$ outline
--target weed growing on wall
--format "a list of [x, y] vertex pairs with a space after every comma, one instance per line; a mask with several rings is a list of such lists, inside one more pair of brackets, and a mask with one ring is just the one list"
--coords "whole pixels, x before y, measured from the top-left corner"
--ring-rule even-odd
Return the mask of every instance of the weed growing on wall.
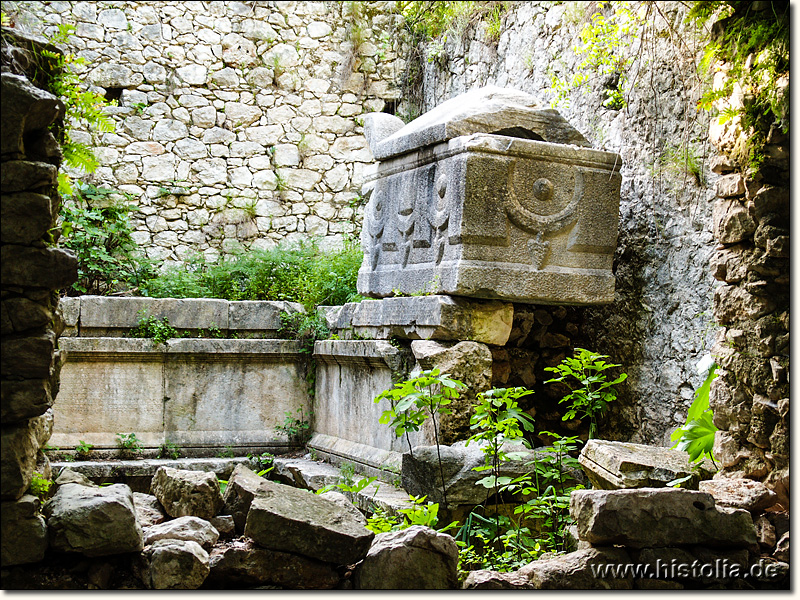
[[179, 332], [170, 325], [167, 317], [157, 318], [151, 315], [147, 315], [145, 311], [141, 311], [137, 327], [131, 330], [131, 337], [152, 339], [156, 344], [163, 344], [170, 339], [181, 337]]
[[710, 369], [702, 385], [696, 390], [694, 400], [689, 409], [685, 425], [676, 429], [671, 436], [671, 441], [675, 442], [673, 448], [688, 452], [691, 461], [697, 463], [707, 457], [714, 463], [713, 448], [714, 440], [717, 429], [713, 422], [713, 415], [709, 401], [710, 385], [717, 376], [715, 363]]

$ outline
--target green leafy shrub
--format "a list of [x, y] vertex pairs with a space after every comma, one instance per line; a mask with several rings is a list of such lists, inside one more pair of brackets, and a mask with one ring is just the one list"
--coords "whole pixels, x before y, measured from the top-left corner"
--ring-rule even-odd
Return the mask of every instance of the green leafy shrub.
[[357, 272], [364, 256], [358, 244], [348, 243], [340, 250], [327, 253], [322, 251], [313, 243], [305, 243], [297, 246], [281, 245], [269, 250], [254, 250], [222, 257], [213, 263], [198, 256], [180, 266], [168, 268], [156, 278], [148, 282], [142, 293], [147, 296], [182, 298], [198, 297], [219, 298], [230, 300], [285, 300], [303, 303], [307, 310], [319, 305], [337, 305], [360, 300], [356, 287]]
[[577, 381], [579, 386], [561, 399], [559, 403], [570, 402], [569, 407], [562, 420], [567, 420], [575, 418], [590, 418], [589, 438], [595, 438], [597, 430], [597, 419], [606, 409], [609, 403], [615, 400], [617, 396], [613, 386], [623, 382], [628, 376], [624, 373], [612, 381], [608, 381], [605, 371], [621, 365], [608, 363], [602, 360], [609, 357], [581, 348], [576, 348], [574, 357], [567, 357], [558, 365], [554, 367], [546, 367], [545, 370], [560, 375], [544, 383], [563, 382], [568, 379]]
[[181, 457], [182, 450], [180, 446], [168, 440], [166, 440], [159, 448], [158, 457], [164, 459], [170, 459], [175, 460]]
[[[417, 497], [410, 495], [411, 507], [397, 510], [400, 515], [394, 515], [379, 507], [375, 507], [371, 516], [367, 518], [367, 528], [377, 534], [405, 529], [414, 525], [420, 525], [436, 529], [439, 519], [439, 503], [425, 502], [427, 496]], [[452, 522], [438, 531], [443, 532], [458, 526], [456, 522]]]
[[91, 294], [104, 295], [118, 291], [122, 288], [136, 288], [155, 275], [155, 266], [141, 254], [132, 236], [133, 231], [130, 221], [130, 214], [137, 210], [135, 206], [116, 199], [119, 194], [114, 190], [78, 182], [72, 189], [72, 193], [63, 199], [59, 220], [62, 235], [59, 244], [75, 253], [78, 259], [78, 279], [68, 291], [69, 295]]
[[84, 459], [88, 457], [91, 453], [94, 447], [95, 446], [80, 439], [79, 442], [75, 449], [76, 456], [79, 458]]
[[288, 439], [303, 443], [307, 440], [310, 429], [310, 424], [309, 420], [305, 418], [302, 407], [297, 410], [297, 417], [295, 417], [291, 411], [285, 411], [285, 416], [284, 423], [276, 427], [277, 431], [286, 435]]

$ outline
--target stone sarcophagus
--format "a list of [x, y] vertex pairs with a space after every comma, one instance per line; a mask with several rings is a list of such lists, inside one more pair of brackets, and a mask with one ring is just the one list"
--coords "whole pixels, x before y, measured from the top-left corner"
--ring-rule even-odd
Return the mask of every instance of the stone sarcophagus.
[[591, 149], [587, 141], [554, 110], [541, 108], [530, 94], [499, 88], [482, 88], [451, 99], [407, 125], [393, 116], [376, 112], [365, 117], [365, 132], [375, 159], [379, 161], [375, 176], [363, 186], [368, 199], [362, 236], [365, 258], [358, 276], [358, 292], [371, 297], [429, 293], [545, 304], [610, 304], [614, 295], [613, 255], [617, 242], [621, 159], [617, 154]]

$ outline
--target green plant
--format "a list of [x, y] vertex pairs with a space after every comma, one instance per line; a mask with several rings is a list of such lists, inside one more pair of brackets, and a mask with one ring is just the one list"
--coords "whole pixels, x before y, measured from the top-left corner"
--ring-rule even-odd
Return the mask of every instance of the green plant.
[[295, 417], [291, 411], [285, 411], [285, 416], [284, 423], [274, 428], [279, 432], [285, 434], [290, 441], [294, 440], [300, 443], [304, 443], [308, 436], [310, 429], [310, 424], [309, 420], [305, 418], [303, 408], [297, 410], [297, 417]]
[[[427, 496], [417, 497], [410, 494], [409, 499], [411, 503], [410, 507], [398, 510], [399, 515], [394, 515], [379, 507], [375, 507], [371, 516], [367, 518], [367, 528], [377, 534], [405, 529], [414, 525], [420, 525], [436, 529], [439, 518], [438, 512], [440, 504], [429, 502], [425, 503]], [[457, 522], [452, 522], [437, 531], [444, 532], [457, 526]]]
[[336, 488], [344, 492], [352, 494], [357, 494], [363, 490], [378, 478], [373, 476], [362, 478], [356, 481], [351, 477], [339, 482], [335, 484], [330, 484], [323, 487], [316, 491], [316, 494], [323, 494]]
[[121, 286], [135, 289], [156, 275], [154, 265], [144, 257], [132, 237], [133, 229], [130, 222], [130, 215], [138, 209], [134, 206], [120, 201], [116, 198], [119, 194], [111, 189], [78, 182], [71, 187], [71, 194], [64, 197], [59, 218], [61, 234], [60, 245], [74, 252], [78, 259], [78, 279], [67, 292], [72, 295], [88, 294], [103, 295], [114, 292]]
[[[740, 118], [743, 133], [738, 146], [734, 148], [734, 158], [756, 169], [764, 159], [764, 148], [770, 128], [774, 124], [787, 133], [789, 125], [789, 67], [790, 15], [788, 2], [770, 2], [767, 10], [758, 10], [753, 2], [723, 1], [701, 1], [693, 3], [686, 19], [701, 27], [713, 22], [711, 42], [706, 45], [701, 67], [709, 74], [716, 64], [724, 62], [727, 70], [724, 82], [717, 90], [710, 86], [698, 103], [698, 108], [712, 111], [722, 104], [719, 118], [721, 124], [733, 118]], [[739, 103], [735, 98], [740, 95], [743, 101]]]
[[693, 146], [688, 144], [675, 147], [668, 147], [663, 150], [658, 160], [658, 165], [659, 169], [678, 175], [684, 174], [689, 176], [699, 185], [704, 185], [707, 183], [704, 171], [704, 157], [697, 154]]
[[254, 461], [259, 469], [271, 471], [274, 467], [274, 462], [275, 456], [269, 452], [264, 452], [258, 455], [251, 453], [247, 455], [250, 460]]
[[120, 453], [124, 456], [135, 456], [141, 451], [142, 447], [140, 440], [137, 437], [135, 433], [131, 432], [131, 433], [116, 433], [117, 444], [120, 449]]
[[179, 337], [178, 331], [169, 325], [169, 321], [167, 317], [159, 319], [151, 315], [146, 315], [146, 308], [139, 312], [141, 313], [137, 327], [131, 330], [131, 337], [140, 338], [149, 338], [158, 344], [162, 344], [173, 338]]
[[228, 480], [218, 479], [221, 494], [225, 494], [229, 481]]
[[218, 451], [216, 454], [216, 458], [235, 458], [236, 456], [234, 449], [231, 445], [226, 445], [223, 449]]
[[43, 501], [48, 497], [52, 483], [49, 479], [45, 478], [41, 473], [34, 471], [28, 490], [28, 492]]
[[280, 171], [276, 169], [274, 172], [276, 184], [276, 191], [282, 192], [290, 189], [289, 185], [288, 180], [284, 174]]
[[635, 34], [642, 23], [644, 19], [634, 12], [630, 2], [616, 2], [600, 1], [595, 3], [596, 10], [580, 32], [581, 44], [572, 48], [576, 55], [584, 55], [583, 60], [569, 79], [553, 76], [552, 87], [557, 93], [553, 106], [567, 99], [572, 90], [582, 87], [593, 81], [600, 81], [603, 85], [606, 98], [602, 105], [615, 111], [627, 106], [626, 95], [630, 67], [639, 56], [630, 50], [636, 38]]
[[609, 356], [576, 347], [574, 357], [567, 357], [558, 365], [554, 367], [546, 367], [545, 370], [560, 375], [544, 383], [563, 382], [568, 379], [576, 379], [579, 386], [561, 399], [559, 403], [570, 402], [568, 409], [562, 419], [567, 420], [575, 418], [586, 418], [590, 419], [589, 438], [595, 438], [597, 431], [597, 419], [606, 409], [609, 404], [617, 398], [616, 391], [612, 386], [619, 384], [627, 378], [627, 374], [623, 373], [612, 381], [608, 381], [605, 371], [621, 365], [608, 363], [603, 360]]
[[692, 462], [697, 463], [707, 457], [714, 463], [713, 448], [714, 440], [717, 429], [713, 422], [713, 413], [710, 407], [709, 400], [710, 387], [712, 382], [717, 376], [716, 365], [712, 365], [702, 385], [696, 390], [693, 402], [689, 409], [685, 425], [676, 429], [671, 436], [671, 441], [675, 442], [673, 448], [687, 452]]
[[143, 114], [144, 110], [148, 107], [148, 103], [146, 102], [136, 102], [131, 104], [131, 106], [134, 110], [135, 114], [139, 115]]
[[85, 458], [89, 456], [93, 449], [95, 445], [82, 441], [84, 440], [79, 440], [79, 442], [75, 449], [76, 456], [81, 458]]
[[[70, 53], [61, 53], [43, 49], [38, 52], [37, 61], [39, 68], [33, 81], [49, 88], [63, 103], [66, 109], [64, 118], [52, 126], [56, 133], [62, 149], [65, 166], [91, 173], [97, 168], [98, 162], [90, 146], [75, 141], [72, 136], [72, 130], [82, 128], [104, 133], [115, 131], [114, 121], [104, 112], [104, 107], [109, 105], [105, 98], [96, 92], [85, 89], [76, 71], [86, 63], [85, 59]], [[73, 25], [61, 23], [57, 26], [58, 32], [49, 40], [55, 44], [68, 45], [69, 39], [76, 29]], [[63, 194], [68, 194], [71, 188], [70, 177], [63, 170], [59, 175], [59, 191]]]
[[301, 352], [307, 354], [313, 354], [314, 344], [316, 340], [325, 339], [329, 336], [329, 332], [326, 321], [322, 315], [315, 311], [311, 314], [298, 312], [294, 313], [282, 312], [280, 314], [281, 326], [277, 333], [277, 337], [281, 339], [294, 339], [301, 342]]
[[182, 450], [180, 446], [168, 440], [166, 440], [159, 448], [158, 457], [164, 459], [170, 459], [175, 460], [181, 457]]
[[437, 369], [422, 371], [415, 377], [396, 384], [392, 389], [384, 391], [375, 398], [374, 402], [378, 403], [385, 399], [389, 401], [391, 407], [382, 413], [379, 422], [390, 426], [398, 437], [405, 436], [413, 457], [413, 451], [408, 433], [418, 431], [427, 418], [431, 418], [433, 425], [434, 439], [437, 450], [439, 467], [442, 480], [442, 491], [445, 504], [447, 503], [446, 496], [444, 473], [439, 449], [438, 428], [436, 421], [437, 415], [451, 414], [451, 410], [446, 407], [459, 397], [461, 392], [467, 388], [462, 382], [451, 378]]

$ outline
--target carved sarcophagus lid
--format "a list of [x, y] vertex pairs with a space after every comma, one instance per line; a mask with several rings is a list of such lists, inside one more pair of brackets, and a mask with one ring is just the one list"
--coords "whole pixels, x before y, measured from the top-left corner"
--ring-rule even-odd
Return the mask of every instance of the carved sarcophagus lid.
[[590, 149], [587, 140], [554, 110], [541, 108], [533, 96], [517, 91], [493, 87], [477, 89], [452, 99], [406, 125], [398, 118], [378, 112], [365, 116], [365, 132], [374, 156], [380, 161], [374, 177], [363, 186], [368, 199], [362, 235], [365, 258], [358, 276], [358, 292], [371, 297], [429, 293], [546, 304], [601, 304], [614, 300], [613, 255], [617, 242], [621, 159], [617, 154]]

